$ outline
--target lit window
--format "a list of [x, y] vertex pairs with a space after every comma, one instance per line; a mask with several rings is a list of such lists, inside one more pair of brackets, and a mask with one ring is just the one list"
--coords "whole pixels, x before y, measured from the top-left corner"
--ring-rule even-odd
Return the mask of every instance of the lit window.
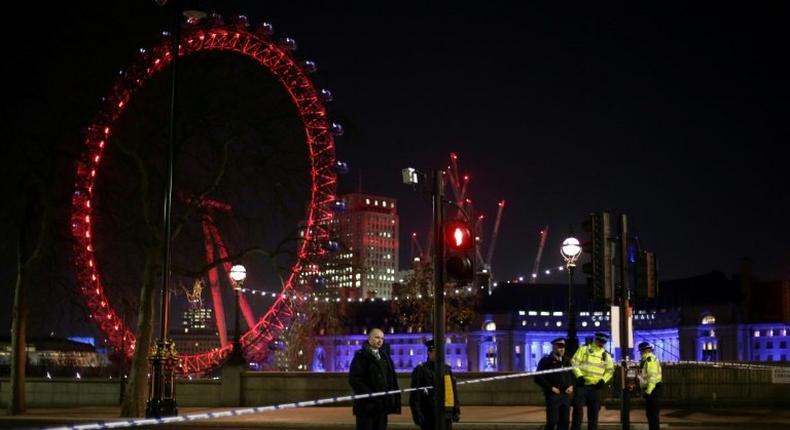
[[496, 331], [496, 323], [492, 321], [489, 321], [484, 324], [484, 330], [487, 331]]
[[716, 320], [714, 316], [712, 315], [705, 315], [702, 317], [701, 324], [704, 325], [715, 324], [716, 322]]

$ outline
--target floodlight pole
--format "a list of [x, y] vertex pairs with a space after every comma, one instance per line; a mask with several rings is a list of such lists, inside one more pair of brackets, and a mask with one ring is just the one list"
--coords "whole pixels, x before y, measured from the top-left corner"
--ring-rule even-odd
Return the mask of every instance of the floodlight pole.
[[445, 430], [444, 404], [445, 396], [444, 376], [445, 370], [445, 316], [444, 303], [445, 267], [444, 216], [444, 201], [443, 174], [442, 170], [436, 170], [434, 174], [433, 195], [433, 213], [434, 253], [433, 258], [434, 280], [433, 329], [433, 337], [435, 348], [435, 367], [433, 384], [434, 388], [434, 430]]

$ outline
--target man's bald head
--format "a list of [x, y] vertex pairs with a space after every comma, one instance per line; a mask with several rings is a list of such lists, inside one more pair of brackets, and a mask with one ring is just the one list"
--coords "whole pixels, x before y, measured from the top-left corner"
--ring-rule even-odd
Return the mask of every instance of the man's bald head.
[[383, 331], [377, 328], [374, 328], [370, 330], [368, 337], [368, 342], [372, 348], [377, 349], [381, 348], [384, 342], [384, 335]]

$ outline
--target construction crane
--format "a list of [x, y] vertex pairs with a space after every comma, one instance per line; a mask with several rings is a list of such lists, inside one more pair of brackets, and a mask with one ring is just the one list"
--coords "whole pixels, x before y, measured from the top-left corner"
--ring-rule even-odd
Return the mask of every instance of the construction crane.
[[426, 261], [426, 256], [417, 238], [417, 233], [413, 232], [411, 236], [411, 254], [412, 262], [422, 261]]
[[485, 266], [491, 273], [492, 260], [497, 240], [503, 211], [505, 204], [505, 200], [501, 200], [498, 204], [497, 216], [495, 220], [494, 227], [491, 239], [485, 261]]
[[537, 283], [538, 274], [540, 263], [541, 258], [548, 234], [549, 230], [549, 226], [545, 226], [540, 232], [540, 242], [537, 255], [534, 263], [529, 283], [533, 284]]
[[[444, 183], [447, 199], [455, 203], [455, 211], [448, 213], [447, 219], [462, 219], [468, 216], [474, 220], [473, 230], [475, 234], [476, 267], [491, 273], [491, 265], [505, 203], [504, 199], [499, 202], [492, 235], [484, 259], [481, 247], [484, 240], [482, 223], [485, 217], [481, 214], [475, 214], [473, 200], [467, 196], [470, 180], [470, 175], [460, 173], [457, 154], [451, 151], [448, 165], [444, 173]], [[430, 226], [427, 241], [427, 245], [423, 248], [417, 239], [416, 233], [412, 234], [411, 250], [413, 259], [419, 255], [422, 260], [430, 258], [430, 254], [425, 254], [424, 250], [431, 251], [433, 244], [433, 226]]]

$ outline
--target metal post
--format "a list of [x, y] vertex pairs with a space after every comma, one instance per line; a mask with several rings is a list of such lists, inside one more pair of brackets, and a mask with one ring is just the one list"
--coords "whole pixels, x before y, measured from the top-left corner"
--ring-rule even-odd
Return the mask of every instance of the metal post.
[[577, 337], [575, 304], [573, 294], [573, 280], [575, 265], [571, 265], [569, 264], [567, 268], [569, 277], [568, 290], [568, 336], [566, 352], [566, 356], [572, 357], [578, 348], [579, 343]]
[[627, 218], [625, 214], [621, 214], [619, 226], [620, 246], [620, 265], [619, 269], [620, 287], [618, 292], [619, 298], [620, 341], [621, 355], [621, 416], [622, 430], [629, 430], [630, 426], [630, 397], [626, 385], [626, 376], [628, 360], [630, 356], [628, 333], [627, 308], [629, 304], [627, 269], [628, 260], [627, 237]]
[[180, 38], [181, 14], [181, 1], [173, 1], [173, 31], [170, 50], [171, 56], [171, 90], [169, 136], [167, 155], [167, 171], [164, 204], [164, 231], [163, 235], [164, 245], [162, 272], [161, 307], [160, 314], [160, 337], [157, 342], [155, 352], [148, 358], [152, 365], [152, 370], [149, 397], [146, 408], [146, 417], [160, 417], [177, 415], [177, 407], [175, 395], [174, 371], [169, 368], [177, 358], [174, 345], [168, 338], [169, 318], [169, 282], [170, 272], [172, 195], [173, 187], [173, 169], [174, 149], [176, 137], [176, 107], [178, 50]]
[[444, 198], [443, 189], [443, 173], [440, 169], [435, 172], [433, 198], [433, 217], [434, 251], [433, 261], [434, 273], [433, 336], [435, 348], [435, 368], [433, 385], [435, 390], [434, 415], [434, 430], [445, 430], [444, 407], [445, 394], [444, 379], [445, 355], [445, 323], [444, 300], [445, 268], [444, 219], [443, 202]]
[[243, 364], [243, 358], [240, 341], [240, 306], [239, 302], [240, 298], [240, 284], [235, 289], [235, 319], [234, 338], [233, 349], [230, 364]]
[[123, 317], [122, 322], [123, 335], [122, 336], [121, 352], [120, 356], [119, 365], [120, 380], [119, 405], [123, 403], [124, 396], [126, 383], [125, 379], [126, 359], [127, 359], [126, 352], [126, 304], [124, 303]]

